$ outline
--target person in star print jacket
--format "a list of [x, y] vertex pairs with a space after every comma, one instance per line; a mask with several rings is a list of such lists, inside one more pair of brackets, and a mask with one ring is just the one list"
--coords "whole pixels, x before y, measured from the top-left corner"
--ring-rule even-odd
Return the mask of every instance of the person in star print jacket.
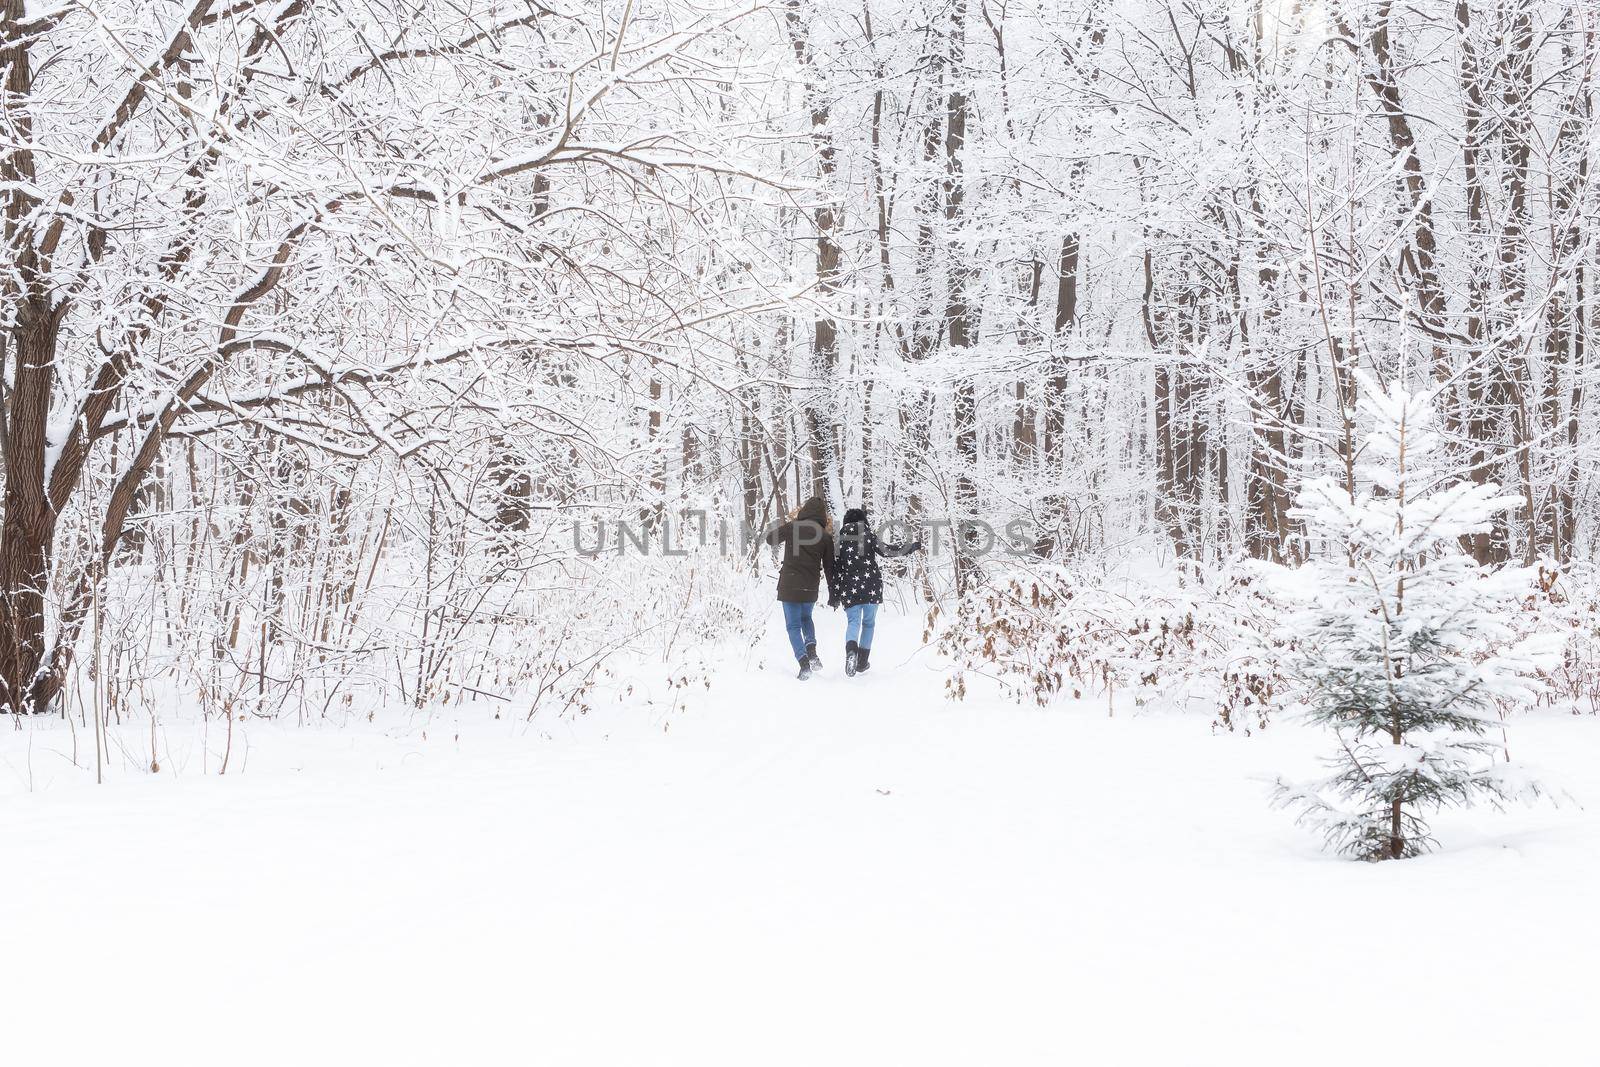
[[922, 548], [921, 541], [904, 544], [888, 544], [880, 542], [870, 528], [866, 511], [861, 508], [853, 508], [846, 511], [836, 542], [838, 546], [834, 569], [834, 588], [836, 596], [830, 599], [830, 607], [837, 603], [845, 608], [847, 620], [846, 629], [845, 672], [851, 676], [869, 668], [876, 613], [883, 596], [883, 578], [876, 558], [904, 556]]

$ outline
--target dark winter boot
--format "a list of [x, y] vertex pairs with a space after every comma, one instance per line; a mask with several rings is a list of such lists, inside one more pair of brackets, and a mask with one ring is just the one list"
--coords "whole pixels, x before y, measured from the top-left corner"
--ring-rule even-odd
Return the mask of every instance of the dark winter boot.
[[869, 668], [870, 648], [864, 647], [858, 647], [856, 655], [855, 673], [865, 673]]
[[798, 680], [806, 680], [811, 676], [812, 670], [811, 663], [808, 658], [803, 657], [798, 659]]
[[815, 642], [806, 644], [807, 656], [810, 670], [814, 672], [821, 670], [823, 665], [817, 653]]
[[854, 676], [857, 672], [859, 651], [857, 641], [851, 640], [846, 643], [845, 660], [845, 672], [847, 676]]

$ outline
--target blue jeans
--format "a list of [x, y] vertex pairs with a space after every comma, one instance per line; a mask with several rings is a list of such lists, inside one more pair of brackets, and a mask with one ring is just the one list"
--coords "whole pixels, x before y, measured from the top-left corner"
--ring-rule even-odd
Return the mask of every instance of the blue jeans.
[[782, 606], [785, 625], [797, 661], [807, 655], [806, 645], [816, 641], [813, 619], [814, 604], [783, 601]]
[[875, 619], [879, 605], [875, 603], [866, 603], [846, 607], [846, 641], [855, 640], [860, 648], [870, 649], [875, 626]]

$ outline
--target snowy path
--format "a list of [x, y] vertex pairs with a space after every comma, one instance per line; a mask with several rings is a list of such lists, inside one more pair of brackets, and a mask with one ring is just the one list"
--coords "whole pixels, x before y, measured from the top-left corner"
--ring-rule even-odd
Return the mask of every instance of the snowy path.
[[[555, 736], [508, 737], [507, 724], [434, 725], [398, 739], [370, 727], [308, 731], [255, 727], [250, 771], [224, 778], [166, 774], [93, 788], [48, 772], [53, 735], [5, 734], [0, 841], [10, 905], [0, 925], [0, 971], [8, 991], [0, 1040], [7, 1062], [715, 1064], [1249, 1064], [1363, 1062], [1574, 1063], [1588, 1059], [1600, 942], [1600, 721], [1545, 714], [1517, 723], [1512, 744], [1590, 805], [1441, 818], [1441, 855], [1376, 867], [1330, 860], [1263, 799], [1262, 775], [1305, 770], [1316, 740], [1287, 725], [1258, 738], [1212, 737], [1203, 717], [1105, 715], [1103, 705], [1039, 713], [991, 704], [946, 705], [939, 675], [913, 657], [912, 625], [887, 621], [871, 675], [847, 682], [831, 655], [827, 676], [808, 683], [734, 665], [703, 707], [670, 718], [615, 712], [549, 727]], [[49, 787], [19, 792], [24, 760]], [[1414, 993], [1399, 1005], [1391, 993], [1402, 971]], [[839, 622], [824, 618], [825, 655]], [[774, 634], [768, 661], [787, 660]]]

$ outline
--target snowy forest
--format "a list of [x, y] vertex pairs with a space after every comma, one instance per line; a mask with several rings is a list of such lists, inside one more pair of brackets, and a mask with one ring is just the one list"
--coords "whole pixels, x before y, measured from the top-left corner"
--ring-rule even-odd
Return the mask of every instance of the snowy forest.
[[[1420, 984], [1437, 1027], [1477, 1025], [1467, 975], [1541, 976], [1501, 1035], [1517, 1056], [1572, 1063], [1592, 981], [1600, 878], [1600, 723], [1600, 298], [1600, 5], [1588, 0], [201, 0], [0, 0], [0, 186], [6, 243], [0, 335], [0, 835], [33, 918], [0, 931], [13, 985], [82, 984], [75, 966], [108, 950], [163, 955], [167, 985], [226, 1033], [251, 999], [295, 983], [313, 1002], [271, 1058], [362, 1060], [329, 1000], [349, 975], [357, 1013], [391, 1012], [408, 976], [442, 968], [492, 977], [439, 995], [436, 1017], [385, 1035], [390, 1063], [543, 1051], [547, 1063], [903, 1063], [1184, 1062], [1184, 1034], [1221, 1038], [1244, 996], [1273, 1018], [1232, 1063], [1349, 1061], [1294, 1045], [1313, 1013], [1299, 979], [1258, 993], [1264, 969], [1326, 964], [1339, 1011], [1370, 1013], [1361, 945], [1297, 926], [1307, 911], [1407, 914], [1407, 893], [1451, 901], [1425, 922], [1482, 926], [1491, 947], [1382, 948]], [[810, 657], [785, 634], [790, 549], [768, 539], [817, 498], [834, 529], [860, 508], [885, 542], [876, 659], [833, 612], [831, 546]], [[131, 1028], [175, 1010], [121, 963], [94, 980], [96, 1011]], [[841, 984], [792, 1049], [755, 1053], [800, 1005], [760, 1001], [737, 974], [807, 997], [822, 973]], [[210, 929], [244, 939], [226, 984], [196, 978]], [[522, 994], [487, 943], [552, 953]], [[1125, 1042], [1129, 997], [1170, 1009], [1173, 1030]], [[745, 1013], [709, 1049], [698, 988]], [[650, 1020], [647, 1037], [596, 1036], [612, 1008]], [[1076, 1001], [1085, 1044], [1031, 1022]], [[527, 1009], [560, 1018], [530, 1042], [504, 1028]], [[1080, 975], [1054, 972], [1068, 944], [1100, 962]], [[968, 1005], [958, 1022], [914, 1023], [949, 997]], [[1442, 1048], [1388, 1019], [1390, 1047]], [[431, 914], [440, 897], [494, 919]], [[1107, 917], [1090, 934], [1061, 909]]]

